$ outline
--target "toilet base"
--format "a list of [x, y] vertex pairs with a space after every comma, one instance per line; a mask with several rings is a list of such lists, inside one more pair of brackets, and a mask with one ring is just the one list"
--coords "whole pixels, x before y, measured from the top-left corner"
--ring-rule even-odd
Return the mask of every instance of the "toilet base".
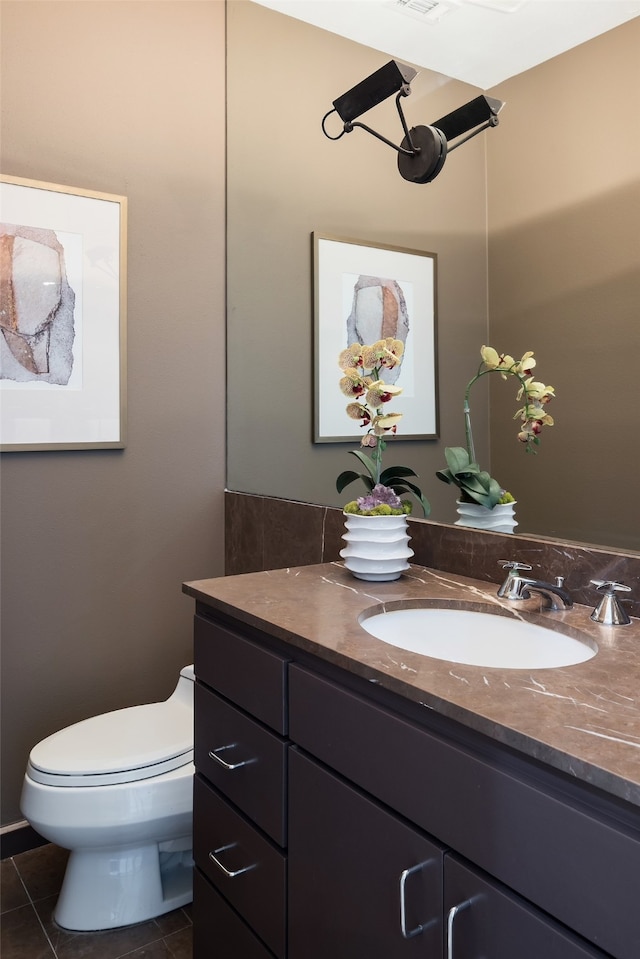
[[54, 919], [59, 926], [70, 931], [94, 931], [110, 929], [142, 922], [178, 908], [191, 902], [193, 865], [191, 854], [191, 836], [158, 845], [153, 842], [130, 847], [83, 849], [71, 852], [67, 866], [62, 887], [54, 913]]

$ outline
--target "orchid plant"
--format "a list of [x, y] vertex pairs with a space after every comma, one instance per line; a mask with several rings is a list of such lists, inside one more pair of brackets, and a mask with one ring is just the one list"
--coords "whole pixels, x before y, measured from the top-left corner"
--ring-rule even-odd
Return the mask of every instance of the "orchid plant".
[[402, 414], [387, 411], [387, 405], [402, 393], [402, 388], [385, 382], [382, 378], [384, 369], [392, 369], [401, 363], [404, 350], [402, 341], [389, 337], [376, 342], [371, 346], [354, 343], [340, 353], [338, 362], [343, 374], [339, 384], [342, 393], [349, 399], [346, 409], [349, 418], [360, 421], [360, 427], [366, 430], [360, 444], [368, 453], [357, 450], [350, 451], [359, 461], [365, 472], [361, 473], [351, 470], [343, 471], [336, 480], [336, 489], [340, 493], [355, 480], [362, 480], [368, 493], [344, 506], [345, 512], [369, 515], [383, 515], [409, 513], [413, 510], [411, 500], [401, 500], [400, 494], [411, 493], [420, 504], [426, 517], [430, 511], [430, 505], [418, 487], [407, 478], [416, 476], [415, 471], [403, 466], [393, 466], [382, 469], [382, 458], [389, 437], [396, 433]]
[[491, 509], [499, 503], [513, 502], [513, 496], [504, 490], [496, 480], [480, 468], [476, 461], [471, 426], [469, 398], [471, 389], [480, 378], [491, 373], [499, 373], [505, 381], [510, 377], [515, 377], [519, 384], [516, 400], [522, 404], [515, 414], [514, 419], [520, 419], [520, 427], [517, 437], [529, 453], [535, 453], [540, 441], [540, 434], [544, 426], [554, 426], [553, 417], [546, 412], [546, 406], [555, 396], [554, 388], [534, 379], [532, 372], [536, 363], [532, 352], [526, 352], [518, 362], [509, 354], [499, 354], [493, 347], [483, 346], [481, 350], [481, 363], [476, 374], [466, 386], [463, 408], [465, 423], [466, 447], [445, 448], [447, 469], [436, 471], [437, 477], [447, 483], [458, 486], [462, 501], [478, 503]]

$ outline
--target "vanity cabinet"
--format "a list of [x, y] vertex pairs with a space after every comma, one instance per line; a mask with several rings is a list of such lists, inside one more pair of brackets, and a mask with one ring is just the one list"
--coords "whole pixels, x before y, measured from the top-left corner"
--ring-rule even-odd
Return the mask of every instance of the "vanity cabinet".
[[502, 886], [469, 866], [464, 861], [293, 748], [291, 756], [290, 771], [291, 822], [289, 856], [289, 959], [349, 959], [361, 955], [373, 959], [400, 959], [414, 956], [423, 959], [442, 959], [444, 941], [449, 959], [477, 959], [482, 956], [498, 959], [592, 959], [604, 956]]
[[288, 740], [287, 735], [287, 656], [271, 651], [222, 624], [196, 616], [194, 637], [196, 681], [195, 696], [194, 865], [194, 957], [201, 959], [212, 955], [245, 959], [286, 959], [287, 834], [286, 797]]
[[[194, 904], [195, 959], [205, 959], [215, 951], [222, 959], [339, 959], [416, 956], [426, 959], [542, 959], [637, 959], [640, 954], [640, 828], [636, 807], [614, 800], [459, 724], [352, 675], [300, 649], [237, 623], [199, 603], [196, 619], [196, 776], [194, 810], [194, 854], [197, 870]], [[209, 939], [205, 928], [222, 931]]]

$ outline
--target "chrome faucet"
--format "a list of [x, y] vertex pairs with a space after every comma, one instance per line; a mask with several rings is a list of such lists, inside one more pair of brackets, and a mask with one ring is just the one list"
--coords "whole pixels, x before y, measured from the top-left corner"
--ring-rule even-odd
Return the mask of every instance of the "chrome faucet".
[[509, 571], [506, 579], [498, 591], [498, 597], [510, 600], [523, 600], [531, 598], [531, 592], [540, 594], [544, 601], [543, 608], [554, 611], [568, 609], [573, 606], [573, 602], [568, 592], [564, 586], [564, 577], [556, 577], [554, 584], [521, 575], [521, 571], [529, 571], [533, 568], [529, 565], [510, 561], [501, 560], [500, 565]]

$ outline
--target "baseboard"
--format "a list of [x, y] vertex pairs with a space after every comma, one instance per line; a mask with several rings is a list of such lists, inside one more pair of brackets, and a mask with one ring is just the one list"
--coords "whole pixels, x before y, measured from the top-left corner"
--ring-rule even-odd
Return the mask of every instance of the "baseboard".
[[23, 820], [0, 828], [0, 861], [46, 844], [47, 840], [41, 836], [31, 827], [27, 821]]

